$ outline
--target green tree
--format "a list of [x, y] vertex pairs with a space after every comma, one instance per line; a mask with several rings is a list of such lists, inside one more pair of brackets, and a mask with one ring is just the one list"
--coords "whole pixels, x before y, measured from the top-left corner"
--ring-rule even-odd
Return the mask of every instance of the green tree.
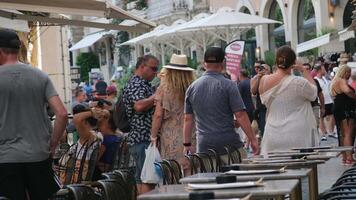
[[85, 53], [81, 53], [77, 58], [77, 60], [76, 65], [80, 66], [81, 81], [88, 81], [89, 79], [89, 74], [88, 74], [91, 70], [93, 68], [98, 68], [100, 67], [99, 63], [99, 59], [98, 56], [93, 53], [89, 52]]
[[274, 65], [275, 59], [275, 53], [269, 50], [264, 52], [265, 57], [265, 61], [268, 65], [272, 67]]
[[119, 79], [117, 83], [118, 83], [117, 85], [118, 91], [119, 93], [123, 91], [123, 89], [126, 85], [129, 80], [134, 73], [134, 68], [130, 68], [126, 67], [125, 66], [123, 76]]

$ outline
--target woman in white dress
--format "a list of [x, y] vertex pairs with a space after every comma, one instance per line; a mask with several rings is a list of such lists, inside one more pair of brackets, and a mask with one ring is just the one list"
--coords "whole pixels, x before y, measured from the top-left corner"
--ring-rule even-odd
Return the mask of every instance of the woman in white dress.
[[[282, 46], [277, 50], [275, 63], [278, 68], [275, 73], [262, 77], [259, 87], [262, 102], [267, 108], [265, 131], [261, 146], [261, 154], [266, 156], [270, 151], [284, 151], [289, 150], [294, 147], [306, 147], [315, 146], [318, 142], [316, 138], [317, 133], [315, 129], [316, 123], [310, 101], [315, 100], [317, 93], [317, 89], [314, 81], [308, 71], [304, 69], [301, 63], [296, 63], [296, 53], [288, 46]], [[303, 77], [295, 76], [292, 75], [292, 69], [300, 71]]]

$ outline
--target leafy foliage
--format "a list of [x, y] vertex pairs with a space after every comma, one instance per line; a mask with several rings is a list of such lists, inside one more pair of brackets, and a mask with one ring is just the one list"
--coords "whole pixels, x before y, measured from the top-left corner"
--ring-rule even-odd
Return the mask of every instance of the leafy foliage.
[[100, 67], [99, 63], [99, 59], [98, 56], [93, 53], [89, 52], [85, 53], [81, 53], [77, 58], [77, 60], [76, 65], [80, 66], [81, 81], [88, 81], [89, 79], [89, 74], [88, 74], [91, 70], [93, 68], [98, 68]]
[[123, 89], [131, 77], [134, 73], [134, 69], [132, 68], [125, 67], [124, 69], [124, 73], [122, 77], [119, 79], [117, 83], [118, 83], [117, 87], [118, 91], [118, 93], [122, 92]]
[[328, 27], [322, 27], [320, 31], [317, 35], [317, 37], [319, 37], [326, 34], [338, 31], [334, 28]]
[[275, 53], [269, 50], [264, 52], [265, 57], [265, 61], [269, 66], [273, 66], [275, 61]]
[[197, 69], [199, 65], [199, 64], [196, 59], [197, 58], [194, 58], [188, 57], [188, 66], [194, 69]]

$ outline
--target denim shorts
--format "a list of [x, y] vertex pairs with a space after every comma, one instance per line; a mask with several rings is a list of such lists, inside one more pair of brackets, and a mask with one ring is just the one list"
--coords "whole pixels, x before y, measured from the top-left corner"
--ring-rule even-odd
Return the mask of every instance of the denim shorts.
[[145, 158], [145, 150], [149, 145], [151, 143], [147, 142], [143, 142], [143, 143], [136, 144], [132, 146], [129, 147], [129, 151], [135, 162], [136, 167], [135, 168], [135, 176], [136, 184], [140, 184], [142, 183], [141, 178], [141, 172], [144, 164]]

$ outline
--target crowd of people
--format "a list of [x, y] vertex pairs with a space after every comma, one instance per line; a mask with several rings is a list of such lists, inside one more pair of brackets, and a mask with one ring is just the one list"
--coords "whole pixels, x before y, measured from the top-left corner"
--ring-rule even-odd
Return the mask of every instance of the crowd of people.
[[[30, 66], [18, 62], [17, 56], [20, 42], [15, 32], [0, 30], [0, 103], [0, 192], [0, 196], [6, 196], [12, 199], [24, 199], [27, 194], [33, 199], [47, 199], [63, 185], [98, 179], [102, 173], [112, 169], [124, 137], [129, 149], [129, 153], [135, 162], [135, 179], [139, 195], [151, 190], [156, 186], [142, 182], [141, 173], [145, 160], [145, 150], [151, 144], [159, 147], [162, 158], [176, 160], [181, 165], [185, 175], [189, 174], [189, 163], [184, 156], [197, 152], [201, 153], [213, 149], [220, 155], [222, 162], [227, 163], [228, 156], [224, 146], [232, 146], [245, 158], [249, 148], [254, 155], [267, 155], [270, 151], [288, 150], [294, 147], [305, 147], [316, 146], [328, 136], [339, 138], [340, 145], [352, 146], [355, 133], [355, 88], [356, 74], [351, 74], [351, 69], [341, 59], [339, 66], [333, 69], [321, 59], [314, 64], [299, 62], [295, 53], [289, 46], [282, 46], [277, 50], [275, 64], [272, 68], [262, 61], [256, 61], [254, 68], [256, 75], [250, 79], [251, 73], [246, 69], [241, 69], [238, 82], [230, 80], [225, 76], [225, 51], [218, 47], [209, 47], [204, 54], [204, 74], [196, 80], [194, 70], [188, 66], [188, 56], [173, 54], [168, 64], [159, 71], [159, 59], [149, 54], [137, 59], [134, 73], [119, 96], [115, 85], [108, 86], [104, 81], [98, 81], [92, 88], [88, 83], [75, 91], [71, 111], [74, 115], [72, 122], [67, 123], [67, 112], [47, 74]], [[52, 159], [56, 148], [61, 141], [67, 142], [70, 134], [73, 140], [68, 150], [55, 161], [55, 173], [52, 167]], [[54, 110], [55, 120], [53, 129], [48, 117], [47, 106]], [[343, 163], [353, 164], [352, 152], [346, 152], [343, 156]], [[156, 90], [150, 83], [156, 76], [161, 80]], [[124, 130], [117, 129], [127, 119], [128, 128]], [[334, 73], [331, 78], [329, 71]], [[59, 175], [59, 180], [53, 178]]]

